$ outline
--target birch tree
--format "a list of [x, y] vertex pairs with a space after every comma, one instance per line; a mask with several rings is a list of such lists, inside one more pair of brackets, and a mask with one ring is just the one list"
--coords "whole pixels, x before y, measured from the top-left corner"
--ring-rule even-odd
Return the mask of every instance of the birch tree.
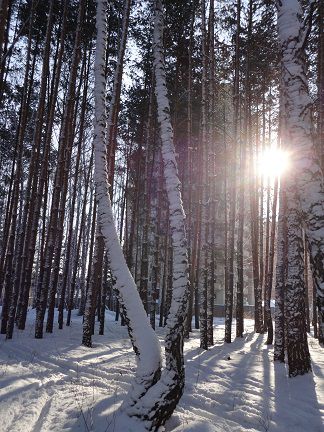
[[[142, 394], [156, 381], [160, 374], [161, 361], [160, 348], [157, 338], [149, 323], [143, 306], [137, 291], [136, 285], [127, 266], [119, 241], [117, 232], [115, 227], [110, 198], [107, 167], [107, 156], [105, 135], [106, 131], [105, 92], [106, 88], [105, 71], [106, 46], [107, 42], [106, 26], [108, 2], [104, 0], [98, 0], [96, 17], [97, 35], [95, 61], [95, 110], [94, 139], [95, 177], [97, 209], [97, 216], [108, 254], [109, 263], [119, 297], [124, 309], [129, 333], [138, 361], [137, 376], [135, 380], [137, 385], [133, 390], [133, 402]], [[146, 347], [147, 343], [150, 347], [149, 353]]]
[[158, 340], [149, 323], [134, 281], [128, 268], [120, 244], [114, 222], [110, 198], [107, 167], [105, 93], [106, 84], [104, 71], [105, 64], [107, 4], [105, 0], [98, 0], [96, 20], [97, 26], [97, 41], [95, 63], [95, 122], [94, 129], [95, 171], [96, 197], [98, 208], [98, 220], [108, 254], [110, 268], [124, 313], [126, 323], [133, 347], [138, 359], [138, 366], [134, 383], [123, 408], [129, 416], [142, 420], [141, 429], [157, 430], [172, 413], [183, 391], [184, 383], [183, 342], [183, 331], [188, 287], [186, 239], [184, 229], [184, 213], [181, 200], [180, 183], [178, 178], [167, 94], [163, 53], [163, 15], [161, 2], [158, 0], [155, 5], [154, 48], [154, 59], [158, 116], [161, 130], [162, 154], [166, 187], [169, 203], [170, 225], [173, 248], [173, 288], [172, 301], [167, 324], [167, 332], [165, 345], [166, 357], [166, 366], [160, 379], [161, 367], [161, 355]]
[[323, 179], [319, 161], [316, 155], [315, 147], [312, 137], [311, 107], [312, 103], [307, 85], [305, 47], [310, 29], [310, 21], [307, 16], [305, 21], [301, 20], [303, 16], [301, 3], [297, 0], [277, 0], [278, 14], [278, 27], [282, 66], [282, 82], [285, 104], [288, 146], [291, 154], [291, 169], [294, 174], [292, 180], [297, 188], [296, 198], [305, 228], [313, 271], [313, 276], [317, 291], [317, 303], [323, 336], [324, 324], [324, 202]]

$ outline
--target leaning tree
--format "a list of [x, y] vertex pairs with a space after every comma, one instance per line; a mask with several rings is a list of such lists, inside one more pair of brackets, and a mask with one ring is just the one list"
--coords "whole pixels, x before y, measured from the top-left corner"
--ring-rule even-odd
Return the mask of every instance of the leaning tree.
[[171, 305], [167, 323], [167, 331], [165, 343], [166, 365], [161, 372], [161, 355], [158, 340], [148, 320], [134, 281], [129, 270], [120, 245], [113, 217], [109, 188], [109, 176], [107, 158], [110, 150], [106, 146], [107, 117], [105, 111], [106, 87], [105, 72], [105, 61], [107, 37], [107, 0], [97, 0], [97, 35], [95, 65], [95, 127], [94, 136], [96, 197], [98, 209], [98, 221], [108, 254], [109, 264], [121, 305], [132, 344], [138, 360], [135, 380], [123, 407], [128, 416], [141, 421], [137, 429], [156, 430], [170, 417], [182, 394], [184, 385], [183, 334], [188, 291], [187, 250], [185, 231], [185, 217], [183, 208], [175, 153], [167, 92], [163, 48], [163, 12], [161, 0], [156, 0], [155, 5], [154, 38], [154, 56], [155, 90], [160, 131], [163, 168], [169, 207], [170, 226], [173, 251], [173, 288]]

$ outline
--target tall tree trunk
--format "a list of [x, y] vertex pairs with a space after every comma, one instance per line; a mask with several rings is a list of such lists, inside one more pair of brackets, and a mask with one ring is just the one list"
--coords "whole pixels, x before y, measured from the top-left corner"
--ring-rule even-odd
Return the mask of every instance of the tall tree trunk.
[[217, 149], [216, 150], [217, 141], [215, 131], [215, 103], [216, 99], [215, 70], [215, 36], [214, 32], [215, 22], [215, 9], [214, 0], [211, 0], [209, 9], [208, 32], [208, 58], [209, 56], [208, 66], [209, 84], [208, 82], [209, 102], [208, 131], [208, 136], [207, 147], [209, 160], [208, 183], [210, 208], [209, 237], [209, 264], [207, 298], [207, 347], [214, 346], [214, 336], [213, 338], [215, 284], [216, 274], [216, 250], [215, 235], [216, 228], [215, 224], [216, 220], [216, 202], [217, 198], [216, 193], [220, 187], [220, 180], [216, 178], [217, 174], [215, 161]]
[[[148, 304], [148, 291], [149, 269], [149, 234], [151, 219], [150, 215], [151, 211], [151, 196], [150, 191], [151, 177], [149, 173], [150, 171], [150, 158], [152, 153], [151, 150], [150, 145], [152, 138], [152, 121], [153, 99], [154, 92], [152, 87], [150, 93], [149, 108], [147, 126], [145, 141], [145, 156], [144, 179], [143, 207], [144, 219], [141, 247], [140, 283], [139, 288], [139, 292], [145, 309], [148, 314], [149, 309]], [[151, 326], [155, 329], [155, 323]]]
[[27, 251], [30, 242], [31, 232], [27, 224], [29, 214], [32, 210], [31, 206], [35, 206], [37, 197], [36, 195], [38, 175], [37, 177], [41, 147], [41, 134], [44, 118], [47, 79], [49, 68], [50, 46], [53, 21], [53, 15], [54, 2], [51, 0], [46, 32], [46, 38], [43, 59], [43, 66], [41, 79], [40, 92], [33, 141], [33, 150], [29, 170], [29, 174], [26, 188], [25, 201], [23, 212], [23, 218], [19, 235], [17, 255], [18, 256], [17, 263], [15, 270], [15, 275], [13, 295], [11, 301], [9, 319], [7, 329], [7, 338], [11, 340], [13, 332], [18, 298], [18, 293], [23, 291], [23, 284], [25, 272], [25, 267], [27, 259]]
[[[92, 151], [89, 163], [89, 167], [86, 179], [85, 180], [84, 201], [82, 207], [80, 227], [79, 235], [76, 248], [72, 271], [72, 275], [70, 287], [70, 293], [68, 301], [68, 308], [67, 325], [70, 325], [71, 315], [72, 310], [74, 303], [74, 297], [78, 267], [79, 259], [82, 237], [84, 237], [84, 228], [86, 216], [87, 198], [88, 189], [90, 181], [90, 176], [92, 169], [93, 155], [93, 151]], [[63, 328], [63, 313], [64, 303], [61, 299], [65, 298], [61, 292], [61, 296], [59, 304], [59, 315], [58, 319], [59, 329]], [[81, 297], [80, 302], [79, 313], [80, 315], [80, 308], [82, 308], [81, 304], [85, 303], [85, 300], [83, 300], [84, 294], [81, 290]], [[82, 269], [82, 274], [80, 282], [82, 284], [84, 284], [84, 273], [85, 269]], [[91, 215], [91, 204], [90, 206], [89, 212]], [[84, 240], [85, 243], [85, 237]]]
[[193, 38], [194, 28], [195, 9], [193, 6], [192, 11], [190, 25], [190, 30], [188, 54], [188, 91], [187, 114], [187, 163], [186, 170], [187, 178], [186, 176], [188, 202], [187, 206], [188, 210], [188, 220], [187, 224], [188, 238], [188, 257], [189, 267], [190, 289], [188, 304], [187, 320], [186, 325], [186, 332], [185, 337], [188, 338], [192, 328], [193, 305], [194, 291], [194, 284], [193, 275], [194, 261], [197, 254], [193, 251], [196, 240], [194, 234], [191, 234], [192, 230], [193, 210], [193, 167], [192, 126], [193, 122], [192, 113], [192, 67], [193, 45], [194, 40]]
[[234, 82], [233, 101], [234, 105], [233, 114], [233, 138], [231, 163], [230, 188], [230, 201], [229, 218], [228, 222], [229, 226], [228, 241], [228, 259], [227, 270], [228, 272], [227, 283], [225, 287], [225, 342], [230, 343], [231, 341], [233, 306], [234, 284], [234, 261], [235, 249], [234, 245], [235, 239], [236, 202], [236, 154], [237, 144], [239, 137], [239, 108], [240, 104], [239, 87], [239, 76], [240, 54], [240, 37], [241, 15], [241, 0], [237, 0], [236, 7], [237, 14], [236, 21], [235, 59], [235, 71]]
[[[104, 73], [105, 69], [107, 26], [106, 22], [108, 5], [106, 0], [98, 0], [96, 17], [97, 33], [95, 64], [95, 114], [94, 135], [95, 169], [96, 198], [98, 205], [98, 223], [100, 227], [108, 254], [110, 267], [115, 283], [115, 288], [118, 292], [119, 297], [125, 312], [126, 322], [134, 350], [138, 358], [138, 365], [135, 380], [135, 384], [125, 405], [130, 411], [130, 406], [139, 403], [141, 396], [146, 394], [147, 390], [156, 382], [160, 375], [161, 361], [160, 345], [154, 332], [150, 325], [140, 298], [138, 294], [136, 285], [128, 269], [119, 241], [113, 217], [109, 189], [107, 166], [107, 153], [105, 135], [106, 126], [105, 103], [105, 93], [106, 85]], [[127, 31], [124, 23], [123, 32]], [[147, 346], [151, 347], [149, 352]]]
[[[251, 98], [250, 77], [250, 47], [252, 32], [252, 24], [253, 16], [252, 1], [250, 0], [249, 6], [248, 30], [246, 67], [245, 88], [244, 127], [244, 139], [240, 141], [240, 178], [239, 193], [238, 216], [237, 258], [237, 273], [236, 318], [236, 337], [243, 337], [244, 325], [244, 270], [243, 249], [244, 231], [245, 209], [245, 195], [246, 173], [246, 159], [247, 143], [252, 142], [250, 127]], [[253, 155], [251, 151], [251, 163], [253, 160]], [[253, 194], [254, 190], [251, 188], [250, 194]]]
[[[14, 261], [15, 245], [16, 231], [18, 226], [17, 222], [20, 187], [23, 171], [23, 160], [24, 140], [28, 114], [28, 105], [29, 97], [33, 80], [33, 75], [34, 69], [31, 64], [32, 33], [34, 21], [35, 4], [33, 1], [29, 25], [28, 40], [26, 56], [26, 63], [20, 117], [19, 127], [17, 139], [17, 158], [13, 184], [12, 197], [11, 220], [8, 220], [8, 229], [8, 244], [6, 248], [3, 252], [6, 253], [4, 266], [1, 270], [5, 275], [4, 287], [5, 285], [1, 317], [1, 333], [6, 334], [10, 305], [14, 301], [13, 297], [14, 291]], [[2, 283], [3, 278], [0, 274], [0, 283]]]
[[202, 265], [200, 269], [199, 287], [200, 297], [200, 348], [208, 350], [207, 335], [207, 300], [208, 284], [210, 272], [209, 226], [210, 210], [209, 197], [209, 169], [207, 131], [207, 112], [208, 108], [207, 93], [207, 48], [206, 25], [206, 9], [205, 0], [201, 0], [201, 22], [202, 44], [202, 57], [203, 61], [202, 80], [202, 99], [201, 128], [201, 147], [200, 151], [202, 154], [202, 193], [201, 200], [202, 212], [200, 236], [201, 238], [202, 260]]
[[123, 13], [121, 38], [119, 48], [117, 61], [114, 78], [114, 84], [111, 99], [107, 126], [106, 143], [109, 154], [108, 157], [108, 164], [109, 182], [111, 186], [110, 190], [111, 200], [113, 196], [113, 190], [115, 167], [115, 158], [117, 142], [117, 131], [118, 115], [120, 102], [120, 98], [122, 78], [127, 37], [131, 4], [131, 0], [125, 0]]
[[269, 250], [268, 267], [266, 275], [265, 292], [265, 326], [266, 324], [268, 334], [266, 344], [272, 344], [273, 340], [273, 326], [271, 312], [271, 299], [273, 279], [274, 258], [275, 250], [276, 221], [277, 217], [277, 210], [278, 188], [278, 179], [276, 176], [273, 192], [273, 196], [272, 211], [271, 228], [269, 244]]
[[81, 32], [86, 3], [85, 0], [81, 0], [79, 6], [77, 24], [68, 87], [66, 106], [63, 118], [62, 129], [60, 133], [59, 154], [59, 159], [55, 179], [55, 183], [52, 201], [51, 213], [46, 243], [43, 267], [40, 272], [41, 273], [37, 303], [35, 330], [35, 338], [43, 338], [43, 325], [47, 303], [52, 267], [52, 262], [55, 250], [56, 237], [58, 243], [57, 247], [60, 247], [62, 237], [65, 207], [66, 192], [72, 147], [74, 119], [75, 101], [75, 90], [77, 74], [77, 70], [81, 53]]
[[309, 261], [307, 247], [307, 243], [305, 235], [303, 236], [304, 256], [304, 270], [305, 290], [305, 304], [306, 324], [306, 330], [309, 334], [310, 330], [310, 321], [309, 300], [309, 271], [308, 273], [309, 265]]
[[284, 362], [285, 356], [285, 287], [287, 275], [287, 210], [286, 195], [282, 179], [280, 183], [279, 204], [278, 231], [277, 238], [277, 252], [276, 273], [275, 296], [275, 333], [274, 356], [274, 360]]
[[294, 174], [294, 179], [298, 192], [297, 198], [305, 225], [305, 231], [308, 243], [313, 271], [313, 275], [317, 290], [317, 302], [321, 324], [321, 333], [324, 338], [324, 201], [323, 178], [312, 137], [312, 128], [310, 108], [312, 104], [307, 86], [305, 51], [305, 46], [310, 29], [308, 20], [303, 24], [302, 19], [302, 9], [299, 0], [282, 0], [277, 2], [278, 12], [278, 26], [282, 60], [282, 71], [283, 89], [285, 96], [285, 105], [287, 113], [287, 129], [288, 141], [292, 150], [291, 161], [291, 169]]
[[[24, 329], [26, 320], [28, 300], [32, 277], [32, 273], [38, 230], [39, 219], [43, 200], [43, 210], [46, 214], [46, 209], [48, 193], [46, 185], [48, 174], [48, 165], [55, 113], [56, 102], [60, 80], [60, 75], [63, 57], [63, 51], [66, 27], [67, 9], [67, 1], [65, 1], [64, 6], [62, 23], [61, 27], [60, 44], [58, 55], [53, 78], [52, 90], [49, 104], [49, 108], [43, 153], [42, 161], [40, 171], [36, 194], [35, 205], [30, 211], [28, 217], [27, 226], [31, 227], [30, 232], [30, 239], [27, 233], [25, 238], [24, 253], [24, 258], [27, 262], [23, 263], [22, 287], [19, 293], [17, 312], [18, 324], [18, 329]], [[43, 229], [43, 238], [45, 238], [45, 229]]]
[[306, 326], [304, 270], [303, 241], [300, 217], [300, 213], [296, 205], [298, 203], [296, 193], [295, 185], [289, 184], [289, 188], [287, 188], [287, 214], [288, 236], [288, 248], [287, 252], [288, 258], [288, 267], [286, 285], [285, 312], [287, 331], [287, 352], [289, 372], [289, 376], [302, 375], [311, 370], [310, 356], [308, 348]]
[[93, 257], [93, 261], [91, 265], [91, 278], [89, 286], [87, 293], [84, 317], [83, 328], [83, 332], [82, 343], [84, 346], [91, 347], [92, 345], [92, 336], [94, 332], [95, 310], [96, 312], [97, 297], [99, 293], [102, 280], [103, 259], [104, 253], [104, 240], [99, 227], [98, 220], [97, 223], [97, 232], [96, 236], [95, 249]]
[[158, 159], [158, 163], [160, 167], [160, 171], [157, 178], [158, 186], [156, 202], [157, 203], [156, 214], [156, 220], [154, 236], [154, 248], [152, 268], [151, 300], [150, 317], [150, 321], [153, 328], [155, 329], [155, 321], [156, 301], [158, 298], [158, 288], [160, 285], [160, 254], [161, 232], [160, 234], [161, 226], [162, 213], [163, 187], [163, 167], [159, 157]]
[[[174, 410], [183, 392], [184, 384], [184, 370], [183, 347], [184, 324], [187, 307], [188, 287], [188, 275], [187, 248], [185, 230], [185, 217], [183, 209], [173, 139], [173, 133], [170, 118], [170, 111], [167, 91], [163, 50], [163, 14], [161, 0], [156, 0], [155, 5], [154, 38], [153, 48], [154, 56], [154, 66], [156, 82], [156, 93], [158, 112], [158, 119], [161, 129], [162, 155], [166, 188], [169, 206], [170, 227], [173, 250], [173, 288], [171, 306], [167, 322], [167, 331], [165, 342], [166, 366], [162, 373], [161, 380], [142, 397], [135, 405], [134, 416], [139, 414], [145, 406], [145, 412], [141, 417], [146, 420], [145, 425], [148, 430], [157, 430], [170, 416]], [[140, 406], [142, 409], [137, 410]]]

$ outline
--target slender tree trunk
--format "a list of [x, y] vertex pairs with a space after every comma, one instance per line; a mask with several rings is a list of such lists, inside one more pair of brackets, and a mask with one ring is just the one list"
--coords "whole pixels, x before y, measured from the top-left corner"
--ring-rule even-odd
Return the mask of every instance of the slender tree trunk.
[[312, 297], [313, 313], [312, 317], [313, 317], [312, 321], [314, 330], [314, 338], [318, 338], [318, 316], [317, 312], [316, 293], [316, 286], [314, 282], [313, 283], [313, 288], [312, 292], [313, 296]]
[[10, 305], [14, 301], [13, 297], [14, 291], [14, 264], [15, 242], [18, 218], [18, 206], [19, 202], [20, 186], [23, 171], [23, 161], [24, 139], [28, 113], [28, 106], [29, 96], [33, 80], [33, 68], [31, 64], [32, 33], [34, 20], [34, 9], [35, 5], [33, 1], [30, 20], [26, 58], [26, 65], [24, 79], [19, 128], [17, 139], [17, 158], [13, 184], [11, 216], [9, 236], [7, 241], [8, 243], [6, 250], [5, 261], [5, 266], [1, 269], [5, 274], [4, 284], [5, 288], [4, 292], [1, 318], [1, 333], [6, 334]]
[[[30, 238], [26, 234], [24, 250], [24, 257], [26, 261], [23, 265], [23, 272], [22, 276], [23, 284], [19, 294], [17, 315], [18, 317], [18, 329], [24, 329], [26, 320], [28, 300], [32, 277], [32, 273], [38, 230], [39, 219], [43, 200], [43, 211], [46, 212], [47, 199], [48, 193], [46, 186], [48, 174], [48, 165], [53, 126], [54, 122], [55, 110], [56, 102], [60, 80], [60, 74], [62, 65], [65, 34], [66, 28], [67, 6], [67, 2], [64, 3], [63, 17], [61, 29], [60, 44], [53, 80], [53, 87], [50, 102], [45, 139], [42, 162], [39, 176], [39, 180], [36, 193], [35, 206], [29, 213], [27, 226], [31, 227]], [[45, 229], [43, 229], [43, 238], [45, 238]]]
[[231, 339], [233, 308], [234, 282], [234, 260], [235, 250], [234, 246], [235, 238], [236, 202], [236, 154], [237, 144], [239, 137], [239, 108], [240, 104], [239, 89], [239, 76], [240, 54], [240, 44], [241, 0], [237, 0], [236, 8], [237, 12], [236, 25], [235, 60], [234, 94], [233, 97], [234, 101], [233, 122], [233, 139], [231, 164], [230, 191], [229, 227], [228, 242], [228, 263], [227, 268], [228, 274], [227, 283], [225, 287], [225, 342], [231, 343]]
[[30, 240], [31, 230], [27, 229], [27, 225], [28, 215], [30, 211], [30, 204], [36, 202], [37, 175], [40, 155], [41, 133], [43, 122], [45, 108], [46, 88], [47, 78], [49, 67], [50, 45], [53, 20], [53, 9], [54, 5], [53, 0], [50, 3], [46, 33], [46, 37], [43, 61], [43, 66], [38, 107], [37, 111], [36, 124], [33, 140], [33, 150], [29, 170], [29, 175], [26, 189], [25, 204], [23, 210], [23, 218], [18, 236], [17, 249], [16, 253], [18, 257], [16, 266], [12, 297], [11, 299], [9, 317], [7, 328], [7, 339], [11, 339], [13, 334], [14, 324], [19, 291], [22, 291], [22, 285], [24, 273], [24, 265], [26, 262], [26, 250]]
[[[150, 160], [151, 154], [150, 143], [152, 139], [152, 121], [153, 99], [153, 89], [152, 87], [150, 94], [149, 108], [147, 125], [147, 129], [145, 141], [145, 157], [144, 180], [144, 191], [143, 198], [144, 210], [143, 208], [144, 215], [143, 234], [142, 232], [141, 253], [140, 278], [139, 292], [145, 309], [147, 313], [149, 309], [148, 302], [148, 290], [149, 268], [149, 232], [151, 220], [150, 214], [151, 212], [151, 205], [150, 200], [151, 196], [150, 192], [151, 176], [149, 175], [150, 167]], [[155, 329], [155, 323], [151, 326]]]
[[108, 163], [109, 183], [111, 186], [110, 190], [111, 200], [113, 196], [113, 190], [115, 167], [115, 158], [117, 142], [116, 138], [117, 136], [117, 127], [121, 88], [123, 70], [128, 28], [131, 4], [131, 0], [124, 0], [124, 6], [122, 22], [122, 30], [114, 79], [114, 83], [110, 105], [107, 127], [106, 142], [107, 148], [109, 153], [108, 158]]
[[[240, 178], [239, 193], [238, 216], [237, 258], [237, 283], [236, 306], [236, 337], [243, 337], [244, 325], [244, 264], [243, 249], [244, 231], [245, 209], [245, 195], [246, 173], [246, 159], [247, 143], [251, 142], [251, 149], [252, 147], [252, 140], [250, 128], [251, 104], [250, 71], [250, 42], [252, 34], [252, 24], [253, 16], [252, 1], [250, 0], [249, 5], [248, 33], [247, 46], [246, 72], [245, 83], [245, 90], [246, 94], [245, 98], [244, 121], [244, 139], [240, 141]], [[253, 160], [253, 154], [251, 151], [251, 163]], [[254, 190], [251, 188], [250, 194], [253, 194]]]
[[108, 280], [108, 267], [109, 267], [108, 263], [108, 259], [107, 255], [105, 255], [104, 264], [103, 276], [103, 280], [101, 296], [101, 300], [99, 316], [99, 335], [104, 335], [105, 318], [106, 302], [107, 295], [109, 286], [110, 284], [110, 280]]
[[163, 186], [163, 166], [160, 160], [158, 159], [160, 170], [158, 177], [157, 205], [156, 212], [156, 220], [154, 236], [154, 250], [152, 268], [151, 304], [150, 313], [150, 321], [153, 328], [155, 329], [155, 318], [156, 302], [158, 298], [158, 288], [160, 285], [160, 250], [161, 236], [160, 229], [161, 231], [162, 208]]
[[202, 180], [202, 214], [200, 235], [201, 239], [202, 257], [202, 261], [201, 272], [199, 280], [200, 302], [200, 348], [208, 350], [207, 335], [207, 302], [208, 282], [210, 270], [209, 229], [210, 208], [209, 199], [209, 169], [207, 131], [207, 112], [208, 108], [207, 95], [207, 49], [206, 26], [206, 11], [205, 0], [201, 0], [201, 22], [202, 44], [202, 57], [203, 61], [202, 80], [202, 103], [201, 126], [201, 140], [202, 166], [203, 173]]
[[[93, 205], [92, 213], [90, 241], [90, 247], [88, 264], [87, 281], [85, 293], [84, 298], [81, 298], [80, 306], [79, 311], [79, 315], [84, 315], [89, 291], [90, 290], [91, 276], [93, 273], [92, 264], [93, 266], [93, 259], [95, 239], [96, 226], [97, 214], [97, 205], [95, 199]], [[91, 213], [91, 212], [89, 212], [89, 217]], [[90, 221], [90, 216], [89, 218], [89, 223]]]
[[97, 297], [99, 293], [102, 280], [103, 257], [104, 255], [104, 240], [99, 227], [97, 224], [97, 232], [96, 237], [95, 248], [92, 265], [91, 266], [91, 278], [89, 288], [88, 288], [84, 315], [83, 330], [82, 344], [88, 347], [92, 347], [92, 336], [94, 333], [94, 328], [95, 314], [97, 301]]
[[[160, 375], [161, 361], [160, 345], [154, 332], [150, 325], [138, 293], [136, 285], [128, 269], [119, 241], [113, 218], [109, 189], [107, 166], [107, 150], [105, 144], [106, 117], [105, 112], [105, 93], [106, 85], [104, 72], [105, 68], [107, 26], [106, 22], [108, 5], [105, 0], [98, 0], [96, 20], [97, 26], [97, 33], [95, 67], [95, 128], [94, 133], [95, 167], [96, 198], [98, 205], [98, 221], [108, 253], [110, 267], [115, 283], [115, 288], [118, 292], [119, 298], [125, 311], [126, 322], [131, 340], [138, 359], [138, 365], [135, 379], [135, 383], [125, 404], [131, 416], [130, 406], [140, 402], [140, 397], [146, 394], [147, 390], [156, 382]], [[124, 21], [123, 33], [127, 30]], [[151, 347], [147, 351], [147, 345]]]
[[217, 175], [215, 161], [217, 141], [215, 131], [215, 103], [216, 99], [215, 72], [215, 36], [214, 32], [215, 22], [215, 17], [214, 0], [211, 0], [209, 9], [208, 32], [208, 75], [209, 81], [208, 85], [209, 99], [208, 134], [207, 146], [209, 161], [208, 181], [210, 209], [209, 224], [209, 265], [207, 299], [207, 343], [208, 347], [213, 346], [214, 342], [213, 332], [214, 328], [214, 304], [215, 290], [216, 268], [216, 253], [215, 234], [216, 228], [215, 224], [216, 212], [216, 192], [220, 186], [220, 182], [219, 177], [216, 182]]
[[[193, 277], [194, 273], [193, 270], [194, 266], [193, 262], [196, 256], [196, 252], [193, 252], [194, 246], [196, 244], [196, 240], [195, 236], [191, 234], [192, 230], [192, 219], [193, 207], [192, 203], [193, 197], [193, 165], [192, 161], [193, 157], [192, 128], [193, 119], [192, 116], [192, 67], [193, 45], [194, 40], [193, 38], [194, 30], [195, 8], [193, 7], [191, 15], [190, 28], [188, 55], [188, 92], [187, 115], [187, 158], [186, 173], [188, 204], [188, 220], [187, 224], [188, 238], [188, 257], [189, 267], [190, 289], [188, 304], [188, 308], [185, 334], [185, 338], [189, 338], [189, 334], [192, 329], [193, 301], [194, 293], [194, 282]], [[192, 7], [194, 5], [192, 1]]]
[[[81, 241], [83, 236], [85, 221], [86, 217], [87, 197], [88, 189], [90, 181], [90, 175], [92, 170], [93, 154], [93, 150], [90, 159], [88, 173], [85, 183], [84, 200], [82, 208], [79, 236], [78, 238], [76, 250], [75, 257], [72, 270], [72, 276], [71, 280], [70, 293], [68, 301], [68, 307], [67, 326], [70, 325], [71, 318], [71, 314], [74, 303], [74, 297], [78, 267], [79, 258], [81, 245]], [[63, 301], [64, 295], [62, 292], [59, 304], [59, 314], [58, 321], [60, 330], [63, 327], [63, 311], [65, 302]], [[80, 315], [81, 302], [83, 308], [85, 301], [81, 292], [80, 306], [79, 311]], [[83, 275], [80, 280], [83, 281], [84, 277]], [[91, 215], [91, 207], [89, 212]], [[85, 268], [81, 270], [84, 272]]]
[[277, 238], [277, 253], [276, 274], [275, 297], [275, 333], [274, 356], [274, 360], [284, 362], [285, 356], [285, 287], [287, 275], [287, 252], [288, 254], [287, 245], [287, 212], [286, 193], [283, 184], [283, 179], [280, 183], [279, 204], [278, 233]]
[[271, 345], [273, 341], [273, 326], [271, 312], [271, 300], [273, 277], [275, 247], [276, 224], [277, 212], [278, 186], [278, 178], [276, 177], [274, 185], [273, 194], [272, 212], [271, 229], [269, 245], [269, 249], [268, 270], [266, 275], [265, 294], [265, 324], [267, 328], [268, 335], [266, 343], [267, 344]]
[[55, 240], [56, 236], [60, 246], [62, 235], [68, 174], [71, 156], [74, 119], [75, 99], [75, 89], [77, 74], [77, 70], [81, 52], [81, 32], [83, 19], [85, 11], [85, 0], [81, 0], [79, 5], [77, 25], [75, 36], [68, 87], [68, 91], [65, 109], [60, 136], [59, 151], [59, 158], [52, 201], [51, 213], [45, 250], [44, 265], [41, 273], [36, 312], [35, 338], [43, 338], [43, 325], [45, 314], [52, 267], [52, 262], [55, 250]]
[[303, 242], [304, 248], [304, 270], [305, 290], [305, 304], [306, 324], [306, 330], [309, 334], [310, 330], [310, 321], [309, 300], [309, 275], [308, 271], [309, 265], [309, 261], [307, 249], [307, 242], [304, 234]]

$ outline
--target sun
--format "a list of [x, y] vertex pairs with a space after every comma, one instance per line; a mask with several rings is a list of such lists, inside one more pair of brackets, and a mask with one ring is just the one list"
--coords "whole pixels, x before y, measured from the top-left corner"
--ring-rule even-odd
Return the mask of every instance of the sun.
[[264, 176], [265, 178], [269, 178], [269, 180], [273, 180], [277, 177], [281, 176], [286, 172], [289, 167], [289, 158], [287, 152], [277, 147], [270, 147], [265, 149], [259, 157], [258, 164], [258, 168], [259, 174]]

